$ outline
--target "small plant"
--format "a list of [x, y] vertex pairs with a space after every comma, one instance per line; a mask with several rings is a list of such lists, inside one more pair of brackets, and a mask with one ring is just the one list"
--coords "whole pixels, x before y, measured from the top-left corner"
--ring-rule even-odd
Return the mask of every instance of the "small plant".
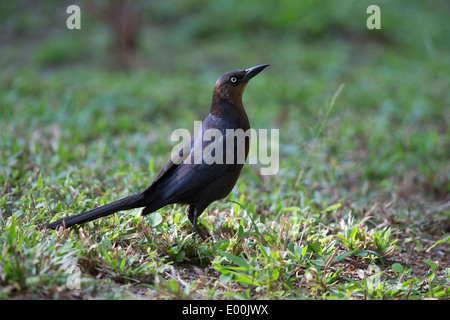
[[[281, 270], [283, 263], [280, 252], [271, 250], [270, 248], [259, 245], [260, 250], [260, 254], [257, 259], [252, 259], [249, 261], [243, 257], [239, 257], [224, 251], [218, 251], [218, 254], [224, 258], [214, 264], [214, 268], [220, 272], [221, 272], [220, 281], [225, 284], [231, 281], [235, 281], [246, 287], [254, 288], [257, 291], [265, 290], [269, 294], [280, 285], [279, 279]], [[232, 265], [228, 263], [232, 261]]]
[[397, 239], [391, 240], [391, 228], [385, 228], [381, 230], [375, 229], [369, 230], [368, 226], [365, 224], [371, 217], [367, 217], [359, 221], [356, 221], [353, 216], [349, 213], [347, 220], [342, 220], [340, 226], [341, 232], [336, 236], [341, 240], [343, 245], [349, 249], [354, 251], [357, 255], [362, 256], [369, 254], [373, 254], [381, 259], [381, 258], [391, 254], [395, 249], [395, 245]]

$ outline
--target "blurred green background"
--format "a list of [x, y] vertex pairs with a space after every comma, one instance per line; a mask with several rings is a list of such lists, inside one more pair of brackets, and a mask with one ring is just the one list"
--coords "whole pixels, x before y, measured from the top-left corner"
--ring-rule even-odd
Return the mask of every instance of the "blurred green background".
[[[2, 204], [12, 210], [24, 210], [14, 205], [40, 174], [51, 184], [86, 167], [90, 173], [80, 174], [79, 187], [86, 191], [98, 184], [100, 194], [122, 183], [131, 167], [141, 170], [144, 178], [130, 188], [136, 191], [149, 183], [147, 168], [156, 170], [164, 164], [170, 153], [169, 138], [172, 130], [182, 127], [192, 130], [193, 120], [201, 120], [207, 115], [213, 86], [218, 76], [227, 71], [267, 63], [272, 64], [249, 85], [243, 98], [253, 128], [280, 128], [280, 172], [276, 176], [258, 177], [256, 168], [246, 168], [247, 182], [261, 192], [261, 203], [270, 194], [286, 199], [287, 205], [298, 202], [296, 186], [300, 182], [317, 202], [329, 202], [351, 195], [352, 201], [395, 194], [409, 201], [416, 194], [419, 202], [442, 203], [449, 198], [450, 46], [449, 1], [420, 1], [287, 1], [186, 0], [180, 1], [24, 1], [2, 1], [0, 5], [0, 121], [1, 131], [0, 184], [3, 193]], [[366, 27], [367, 7], [375, 3], [381, 8], [381, 30], [370, 30]], [[81, 7], [81, 30], [68, 30], [66, 9], [71, 3]]]

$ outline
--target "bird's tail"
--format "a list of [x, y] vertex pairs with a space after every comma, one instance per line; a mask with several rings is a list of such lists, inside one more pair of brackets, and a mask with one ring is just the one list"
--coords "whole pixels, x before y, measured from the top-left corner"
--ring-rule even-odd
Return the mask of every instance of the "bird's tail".
[[61, 219], [47, 226], [47, 228], [51, 229], [55, 229], [61, 226], [70, 227], [77, 224], [82, 224], [114, 213], [122, 210], [126, 210], [140, 207], [145, 206], [145, 202], [142, 193], [137, 193], [139, 194], [132, 195], [108, 204], [76, 215]]

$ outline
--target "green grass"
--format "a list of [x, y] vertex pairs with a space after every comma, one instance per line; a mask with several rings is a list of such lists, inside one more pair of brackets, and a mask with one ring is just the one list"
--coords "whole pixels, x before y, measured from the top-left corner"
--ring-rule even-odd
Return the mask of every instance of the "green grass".
[[[437, 1], [430, 4], [380, 1], [383, 29], [371, 32], [365, 28], [367, 1], [334, 1], [318, 8], [313, 1], [249, 2], [239, 5], [229, 0], [207, 5], [199, 1], [184, 1], [174, 6], [155, 2], [145, 7], [145, 22], [140, 50], [149, 67], [125, 72], [108, 68], [108, 32], [102, 21], [85, 15], [81, 31], [66, 31], [57, 18], [50, 28], [46, 18], [59, 10], [57, 5], [42, 6], [36, 13], [5, 8], [5, 46], [0, 47], [0, 217], [0, 298], [105, 299], [448, 299], [450, 292], [449, 228], [450, 212], [450, 121], [449, 32], [446, 3]], [[193, 121], [203, 119], [208, 114], [213, 84], [222, 72], [270, 62], [271, 66], [249, 83], [243, 100], [253, 128], [280, 129], [280, 170], [276, 176], [260, 176], [258, 166], [247, 165], [229, 198], [213, 203], [200, 218], [201, 226], [214, 240], [202, 243], [190, 235], [192, 228], [182, 206], [168, 206], [144, 218], [136, 208], [86, 224], [82, 228], [54, 232], [44, 228], [51, 221], [96, 207], [146, 188], [170, 157], [170, 133], [180, 127], [193, 131]]]

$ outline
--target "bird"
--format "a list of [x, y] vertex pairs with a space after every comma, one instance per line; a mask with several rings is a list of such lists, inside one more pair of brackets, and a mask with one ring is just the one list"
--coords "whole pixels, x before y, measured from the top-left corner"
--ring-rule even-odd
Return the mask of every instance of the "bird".
[[[224, 198], [230, 194], [237, 181], [249, 152], [249, 136], [244, 135], [244, 140], [235, 139], [227, 141], [230, 148], [226, 148], [227, 133], [231, 130], [246, 132], [251, 128], [242, 100], [243, 93], [249, 81], [270, 64], [262, 64], [248, 69], [236, 70], [225, 73], [219, 77], [214, 86], [210, 112], [200, 127], [177, 153], [177, 157], [172, 156], [150, 185], [145, 190], [91, 210], [61, 219], [48, 225], [48, 229], [67, 228], [85, 223], [120, 211], [133, 209], [142, 207], [141, 215], [145, 216], [159, 209], [171, 204], [187, 205], [186, 210], [187, 216], [193, 227], [193, 233], [207, 241], [207, 238], [200, 229], [198, 219], [205, 209], [213, 202]], [[196, 155], [203, 153], [196, 152], [200, 146], [204, 152], [208, 146], [211, 151], [209, 158], [217, 156], [218, 160], [228, 161], [208, 161], [208, 156], [200, 161]], [[215, 138], [210, 141], [202, 136], [210, 130], [214, 130], [223, 134], [222, 139]], [[211, 145], [213, 141], [217, 142], [223, 139], [222, 144]]]

